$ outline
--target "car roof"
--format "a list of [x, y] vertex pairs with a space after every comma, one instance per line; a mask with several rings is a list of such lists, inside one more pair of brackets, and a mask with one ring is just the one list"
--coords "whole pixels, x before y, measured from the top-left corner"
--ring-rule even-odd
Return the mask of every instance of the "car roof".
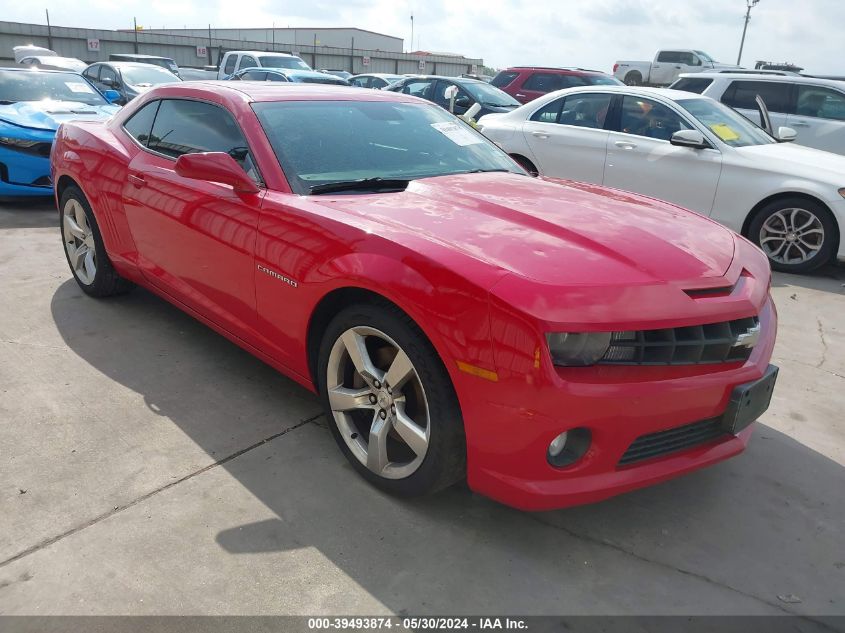
[[71, 74], [81, 76], [80, 72], [69, 69], [48, 69], [24, 67], [0, 67], [0, 72], [14, 72], [37, 73], [50, 73]]
[[406, 80], [431, 79], [439, 79], [451, 81], [457, 83], [462, 83], [485, 84], [488, 82], [472, 78], [434, 75], [414, 75], [407, 77], [403, 76]]
[[109, 55], [112, 56], [117, 55], [136, 58], [151, 59], [161, 59], [173, 61], [173, 59], [165, 56], [151, 55], [144, 54], [126, 53], [114, 53]]
[[577, 67], [559, 67], [537, 66], [513, 66], [499, 72], [526, 71], [550, 71], [559, 72], [563, 74], [578, 74], [582, 73], [595, 74], [599, 74], [603, 75], [608, 73], [598, 70], [588, 69]]
[[227, 51], [226, 55], [227, 54], [248, 54], [256, 56], [260, 55], [263, 56], [290, 57], [298, 57], [298, 56], [285, 53], [278, 52], [274, 52], [251, 50], [234, 50], [232, 51]]
[[395, 73], [361, 73], [353, 76], [354, 77], [366, 77], [370, 76], [377, 77], [405, 77], [404, 75]]
[[597, 85], [593, 86], [580, 86], [561, 90], [544, 95], [541, 99], [545, 99], [545, 97], [551, 95], [587, 92], [593, 93], [598, 92], [617, 94], [627, 94], [635, 96], [652, 97], [657, 97], [672, 101], [676, 101], [680, 99], [695, 98], [709, 98], [693, 92], [666, 88], [642, 87], [634, 87], [623, 85]]
[[232, 100], [243, 102], [258, 102], [323, 100], [376, 101], [415, 103], [430, 103], [415, 97], [387, 91], [363, 90], [357, 87], [349, 87], [326, 84], [259, 82], [234, 82], [223, 80], [198, 80], [168, 85], [152, 89], [149, 94], [154, 92], [164, 97], [183, 96], [201, 96], [206, 92], [211, 92]]
[[92, 63], [91, 66], [98, 64], [105, 64], [120, 68], [133, 68], [133, 67], [149, 69], [150, 68], [156, 68], [168, 73], [168, 70], [160, 66], [143, 62], [117, 61], [107, 60], [105, 61], [100, 61]]
[[744, 73], [733, 73], [704, 72], [700, 73], [684, 73], [678, 76], [681, 78], [700, 78], [734, 80], [748, 80], [772, 82], [801, 83], [828, 85], [835, 87], [842, 88], [842, 82], [839, 80], [822, 78], [803, 75], [782, 75], [766, 74]]

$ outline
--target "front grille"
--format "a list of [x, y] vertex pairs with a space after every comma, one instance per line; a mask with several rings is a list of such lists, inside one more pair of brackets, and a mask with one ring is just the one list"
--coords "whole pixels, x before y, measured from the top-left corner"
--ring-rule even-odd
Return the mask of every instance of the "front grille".
[[49, 158], [52, 146], [52, 142], [39, 142], [27, 147], [5, 144], [2, 146], [10, 150], [27, 154]]
[[720, 418], [712, 418], [671, 429], [641, 436], [632, 443], [620, 460], [619, 465], [623, 466], [687, 449], [719, 438], [727, 434]]
[[694, 326], [649, 330], [613, 332], [608, 350], [599, 362], [603, 364], [626, 365], [689, 365], [734, 362], [741, 362], [749, 359], [759, 326], [759, 318], [755, 316], [735, 320]]

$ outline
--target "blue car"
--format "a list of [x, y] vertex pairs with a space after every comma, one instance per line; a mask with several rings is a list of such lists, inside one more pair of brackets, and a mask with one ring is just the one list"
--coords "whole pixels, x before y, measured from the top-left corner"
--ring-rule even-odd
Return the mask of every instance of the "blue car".
[[341, 77], [320, 72], [305, 70], [250, 67], [241, 70], [226, 78], [228, 80], [266, 81], [309, 83], [349, 86], [349, 82]]
[[79, 74], [74, 72], [9, 68], [0, 70], [0, 198], [14, 198], [52, 195], [53, 187], [50, 175], [50, 152], [56, 131], [61, 123], [70, 120], [104, 120], [120, 109], [108, 100], [119, 98], [119, 93], [103, 95]]

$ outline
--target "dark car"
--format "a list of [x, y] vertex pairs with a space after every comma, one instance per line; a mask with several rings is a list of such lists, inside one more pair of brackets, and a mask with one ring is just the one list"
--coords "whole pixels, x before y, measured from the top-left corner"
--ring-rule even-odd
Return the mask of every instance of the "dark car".
[[521, 103], [527, 103], [545, 94], [563, 89], [591, 85], [622, 85], [621, 81], [603, 72], [578, 68], [532, 67], [513, 67], [501, 71], [492, 79], [491, 84], [517, 99]]
[[260, 67], [253, 67], [244, 69], [228, 77], [226, 80], [291, 82], [296, 83], [311, 83], [333, 85], [350, 86], [346, 80], [336, 76], [320, 72], [291, 69], [275, 69]]
[[451, 86], [457, 86], [458, 92], [454, 102], [454, 114], [461, 115], [465, 113], [476, 103], [480, 103], [481, 109], [475, 116], [476, 120], [485, 114], [510, 112], [521, 104], [514, 98], [501, 90], [483, 81], [459, 77], [423, 76], [412, 76], [404, 79], [389, 86], [386, 90], [416, 96], [433, 102], [448, 110], [450, 106], [450, 101], [446, 96], [447, 89]]
[[180, 82], [181, 79], [169, 71], [159, 66], [145, 63], [125, 62], [101, 62], [90, 65], [82, 74], [102, 92], [112, 90], [119, 92], [121, 97], [115, 102], [123, 106], [134, 98], [155, 86], [168, 83]]

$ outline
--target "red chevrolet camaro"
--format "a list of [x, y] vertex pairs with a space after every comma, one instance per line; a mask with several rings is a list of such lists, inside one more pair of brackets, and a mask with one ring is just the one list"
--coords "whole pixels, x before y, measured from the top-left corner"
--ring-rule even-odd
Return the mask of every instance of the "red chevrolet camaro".
[[140, 285], [168, 300], [322, 397], [338, 445], [358, 472], [382, 490], [409, 496], [435, 491], [466, 477], [471, 489], [521, 509], [544, 509], [595, 501], [700, 468], [740, 453], [750, 439], [751, 424], [768, 406], [778, 369], [769, 364], [777, 331], [767, 258], [747, 241], [704, 217], [656, 200], [596, 186], [530, 177], [495, 145], [436, 105], [403, 94], [319, 86], [200, 82], [154, 88], [106, 122], [73, 122], [60, 127], [51, 158], [65, 250], [74, 278], [86, 294], [102, 298]]

